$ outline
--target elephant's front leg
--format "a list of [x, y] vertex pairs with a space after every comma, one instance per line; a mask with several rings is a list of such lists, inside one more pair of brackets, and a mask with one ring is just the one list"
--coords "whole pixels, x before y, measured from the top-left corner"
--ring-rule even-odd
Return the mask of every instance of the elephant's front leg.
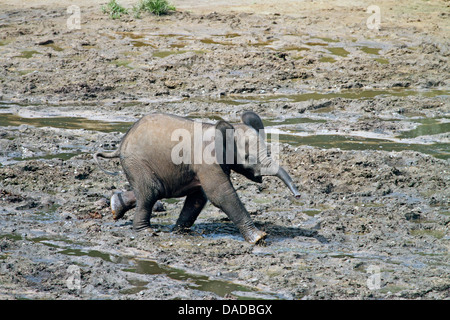
[[208, 169], [204, 174], [200, 173], [198, 175], [204, 191], [208, 199], [217, 207], [224, 211], [230, 219], [239, 229], [246, 241], [255, 244], [265, 238], [267, 234], [256, 227], [253, 222], [249, 214], [240, 200], [228, 176], [221, 170], [218, 172], [212, 172]]
[[203, 190], [200, 187], [198, 190], [192, 193], [187, 196], [183, 207], [179, 217], [174, 227], [174, 231], [182, 231], [191, 227], [204, 207], [207, 202], [207, 198]]

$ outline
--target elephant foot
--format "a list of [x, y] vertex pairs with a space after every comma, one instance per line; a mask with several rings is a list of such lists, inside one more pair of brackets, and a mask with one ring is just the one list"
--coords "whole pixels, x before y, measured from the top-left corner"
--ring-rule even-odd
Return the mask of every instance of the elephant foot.
[[162, 212], [166, 211], [166, 210], [162, 202], [158, 200], [155, 204], [152, 210], [154, 212]]
[[187, 234], [191, 232], [191, 231], [190, 227], [181, 226], [179, 225], [175, 225], [173, 229], [172, 228], [172, 232], [179, 234]]
[[248, 233], [244, 234], [244, 237], [246, 241], [252, 244], [260, 244], [266, 237], [267, 235], [268, 234], [260, 230], [256, 229], [257, 230], [253, 230], [250, 232], [246, 232]]
[[125, 198], [124, 197], [122, 192], [117, 192], [112, 195], [110, 202], [110, 206], [114, 221], [115, 220], [117, 220], [123, 217], [124, 215], [130, 208], [126, 203], [127, 199]]
[[[110, 200], [110, 204], [111, 210], [114, 220], [117, 220], [123, 217], [127, 211], [131, 209], [136, 207], [136, 199], [134, 193], [131, 191], [126, 191], [124, 192], [115, 192], [112, 196]], [[152, 210], [155, 212], [161, 212], [166, 210], [162, 202], [158, 200], [155, 204]]]
[[148, 237], [154, 237], [158, 236], [157, 231], [150, 227], [146, 227], [148, 228], [142, 229], [138, 231], [139, 235], [142, 235]]

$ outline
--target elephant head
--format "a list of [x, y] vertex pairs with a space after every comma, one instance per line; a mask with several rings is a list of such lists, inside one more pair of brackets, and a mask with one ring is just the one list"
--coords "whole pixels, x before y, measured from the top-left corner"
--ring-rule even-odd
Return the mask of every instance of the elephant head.
[[219, 162], [225, 165], [234, 171], [243, 175], [254, 182], [261, 183], [263, 176], [275, 176], [282, 180], [290, 190], [295, 197], [299, 198], [300, 194], [288, 173], [277, 162], [269, 153], [265, 140], [264, 126], [260, 117], [254, 112], [248, 111], [243, 113], [241, 117], [242, 123], [232, 125], [225, 121], [219, 121], [216, 125], [216, 130], [220, 131], [222, 139], [216, 140], [216, 155]]

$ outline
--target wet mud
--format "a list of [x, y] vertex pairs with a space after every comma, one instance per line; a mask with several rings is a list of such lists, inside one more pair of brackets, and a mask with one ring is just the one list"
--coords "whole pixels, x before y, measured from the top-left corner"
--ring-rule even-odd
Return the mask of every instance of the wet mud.
[[[101, 13], [100, 3], [80, 1], [82, 22], [80, 30], [67, 30], [69, 1], [20, 4], [5, 0], [0, 9], [0, 299], [448, 299], [450, 284], [449, 246], [450, 132], [448, 21], [446, 1], [404, 2], [397, 6], [381, 0], [382, 20], [380, 31], [366, 28], [367, 10], [343, 0], [339, 6], [313, 2], [259, 4], [245, 1], [241, 4], [174, 3], [179, 10], [166, 16], [143, 15], [140, 20], [127, 15], [116, 21]], [[187, 235], [171, 232], [183, 204], [183, 199], [162, 199], [163, 209], [153, 213], [154, 234], [135, 233], [132, 229], [133, 209], [122, 220], [113, 221], [108, 202], [113, 192], [130, 188], [123, 174], [113, 177], [100, 171], [91, 157], [98, 150], [114, 150], [132, 123], [147, 113], [166, 112], [212, 122], [222, 119], [237, 123], [243, 110], [253, 110], [262, 116], [270, 141], [280, 140], [280, 159], [301, 192], [301, 199], [294, 199], [282, 183], [268, 176], [258, 185], [234, 173], [231, 181], [257, 226], [269, 235], [263, 245], [249, 245], [221, 211], [209, 203]], [[118, 161], [103, 161], [104, 167], [112, 171], [121, 170]]]

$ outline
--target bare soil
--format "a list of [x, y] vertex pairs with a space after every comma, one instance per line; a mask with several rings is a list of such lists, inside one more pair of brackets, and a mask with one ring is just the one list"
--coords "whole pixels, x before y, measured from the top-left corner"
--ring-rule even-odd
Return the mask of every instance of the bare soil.
[[[450, 296], [449, 233], [449, 176], [449, 1], [376, 1], [381, 10], [380, 30], [367, 28], [369, 1], [263, 1], [172, 1], [178, 10], [160, 17], [145, 13], [138, 19], [129, 14], [115, 20], [102, 13], [100, 6], [108, 1], [77, 1], [81, 15], [80, 29], [70, 30], [67, 26], [69, 1], [4, 1], [0, 3], [0, 299], [226, 299], [249, 298], [286, 299], [445, 299]], [[92, 158], [94, 151], [115, 149], [130, 124], [149, 112], [165, 112], [212, 121], [221, 118], [236, 122], [244, 109], [260, 113], [271, 132], [282, 132], [281, 159], [303, 196], [295, 201], [280, 181], [267, 177], [260, 186], [233, 173], [233, 183], [256, 224], [269, 234], [264, 245], [248, 245], [222, 211], [208, 204], [189, 234], [176, 234], [171, 231], [184, 199], [163, 200], [164, 211], [155, 212], [152, 222], [157, 232], [152, 236], [132, 231], [132, 210], [121, 220], [113, 221], [108, 205], [112, 192], [128, 188], [125, 176], [111, 177], [99, 170]], [[114, 171], [120, 169], [118, 162], [110, 161], [106, 166]], [[130, 9], [134, 1], [118, 1]]]

